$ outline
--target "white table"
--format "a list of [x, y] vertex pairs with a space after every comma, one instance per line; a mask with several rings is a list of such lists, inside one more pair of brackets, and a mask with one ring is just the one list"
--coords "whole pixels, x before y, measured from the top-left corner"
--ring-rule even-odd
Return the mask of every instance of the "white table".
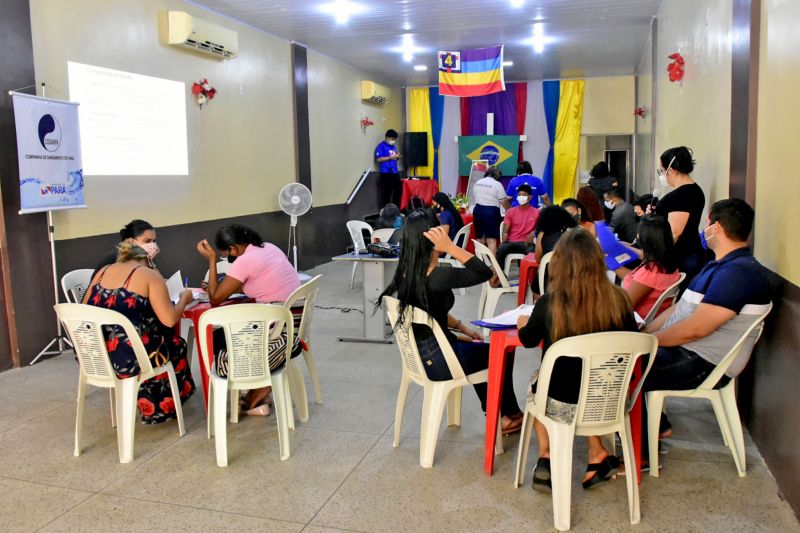
[[363, 296], [364, 326], [364, 337], [338, 337], [341, 342], [363, 342], [391, 344], [391, 340], [387, 339], [386, 312], [380, 309], [373, 313], [374, 306], [380, 295], [392, 279], [397, 268], [398, 258], [385, 258], [366, 253], [357, 254], [349, 253], [333, 257], [332, 260], [339, 261], [357, 262], [362, 263], [364, 271]]

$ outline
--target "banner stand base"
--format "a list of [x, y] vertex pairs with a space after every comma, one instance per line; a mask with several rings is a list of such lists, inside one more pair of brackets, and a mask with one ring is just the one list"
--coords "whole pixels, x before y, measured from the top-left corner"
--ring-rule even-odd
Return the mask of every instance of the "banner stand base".
[[[59, 355], [63, 352], [74, 349], [69, 339], [65, 336], [61, 335], [53, 338], [45, 347], [28, 365], [31, 366], [44, 356], [53, 355]], [[48, 351], [56, 342], [57, 344], [57, 350]]]

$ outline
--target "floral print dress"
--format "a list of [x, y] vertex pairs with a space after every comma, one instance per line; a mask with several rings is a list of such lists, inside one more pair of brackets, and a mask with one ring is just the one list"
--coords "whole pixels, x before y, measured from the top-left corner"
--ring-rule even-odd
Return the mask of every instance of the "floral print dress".
[[[195, 392], [195, 386], [188, 363], [186, 342], [171, 329], [160, 323], [148, 299], [127, 289], [135, 270], [142, 267], [136, 267], [129, 274], [122, 287], [113, 289], [104, 288], [100, 285], [105, 269], [101, 273], [97, 283], [91, 287], [91, 292], [87, 304], [110, 309], [121, 313], [128, 318], [137, 330], [154, 367], [162, 366], [168, 361], [172, 362], [180, 391], [181, 402], [184, 403]], [[160, 423], [177, 417], [167, 372], [142, 382], [138, 394], [137, 405], [142, 415], [142, 423], [147, 424]], [[106, 347], [113, 367], [119, 378], [126, 378], [140, 373], [140, 367], [125, 331], [120, 326], [103, 326]]]

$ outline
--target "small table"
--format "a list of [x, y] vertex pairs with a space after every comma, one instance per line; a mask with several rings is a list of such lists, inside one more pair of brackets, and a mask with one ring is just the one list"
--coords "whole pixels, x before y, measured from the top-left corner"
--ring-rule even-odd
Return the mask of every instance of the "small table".
[[509, 352], [513, 353], [516, 347], [522, 346], [518, 336], [518, 331], [515, 327], [510, 329], [492, 330], [490, 337], [490, 343], [486, 406], [486, 425], [484, 459], [484, 470], [487, 475], [492, 476], [494, 462], [496, 437], [500, 415], [500, 401], [506, 361]]
[[415, 196], [419, 197], [428, 205], [430, 205], [434, 194], [439, 191], [438, 183], [434, 180], [422, 180], [402, 179], [402, 193], [400, 205], [401, 210], [406, 208], [411, 198]]
[[[239, 304], [244, 303], [252, 303], [255, 301], [250, 298], [239, 298], [237, 299], [227, 300], [218, 306], [213, 306], [208, 302], [204, 302], [198, 303], [190, 308], [185, 310], [181, 317], [191, 320], [194, 328], [195, 342], [197, 349], [198, 357], [203, 357], [203, 351], [200, 344], [199, 320], [203, 313], [215, 307]], [[209, 348], [208, 355], [207, 365], [200, 363], [201, 382], [203, 387], [204, 403], [207, 412], [208, 406], [208, 390], [209, 376], [207, 372], [206, 367], [210, 368], [213, 364], [213, 354]], [[209, 346], [211, 342], [209, 338]]]
[[[379, 310], [373, 313], [374, 305], [383, 291], [389, 284], [390, 278], [394, 275], [399, 258], [385, 258], [366, 253], [359, 254], [350, 253], [332, 257], [333, 261], [359, 262], [363, 264], [364, 270], [363, 296], [364, 332], [364, 337], [338, 337], [341, 342], [361, 342], [391, 344], [392, 340], [386, 339], [385, 313]], [[395, 268], [386, 268], [387, 264]]]
[[534, 253], [529, 253], [521, 260], [519, 270], [520, 274], [519, 283], [519, 288], [517, 302], [519, 306], [526, 303], [528, 291], [535, 276], [538, 275], [538, 270], [539, 264]]

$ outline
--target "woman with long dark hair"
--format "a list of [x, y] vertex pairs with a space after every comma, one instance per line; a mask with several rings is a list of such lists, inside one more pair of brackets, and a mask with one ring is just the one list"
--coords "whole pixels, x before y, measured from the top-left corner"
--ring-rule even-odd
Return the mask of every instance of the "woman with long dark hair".
[[[679, 279], [680, 275], [677, 266], [677, 259], [674, 253], [674, 244], [670, 225], [665, 217], [654, 215], [645, 215], [639, 224], [637, 240], [641, 248], [643, 256], [643, 261], [639, 266], [632, 270], [620, 266], [615, 272], [622, 280], [622, 286], [630, 298], [635, 311], [643, 318], [647, 316], [653, 306], [662, 293]], [[657, 313], [663, 312], [670, 305], [666, 301]]]
[[[547, 291], [537, 302], [530, 317], [520, 317], [518, 322], [520, 342], [531, 349], [543, 342], [542, 355], [546, 352], [553, 342], [572, 336], [609, 331], [637, 331], [630, 302], [625, 292], [607, 279], [604, 255], [596, 239], [578, 227], [567, 231], [557, 243], [548, 270], [549, 281]], [[548, 393], [547, 415], [570, 424], [576, 413], [582, 374], [582, 362], [574, 358], [559, 358], [554, 365]], [[604, 448], [599, 436], [592, 436], [588, 438], [589, 464], [583, 483], [585, 489], [609, 480], [619, 470], [619, 461]], [[535, 428], [539, 445], [539, 458], [534, 473], [534, 488], [538, 490], [550, 489], [549, 439], [545, 426], [535, 420]], [[532, 387], [535, 392], [535, 380]]]
[[461, 215], [455, 207], [448, 195], [442, 192], [436, 192], [432, 199], [432, 207], [434, 212], [442, 225], [446, 230], [451, 240], [454, 239], [456, 234], [464, 225]]
[[[428, 312], [444, 331], [466, 375], [488, 368], [489, 344], [483, 342], [480, 334], [449, 313], [455, 302], [453, 289], [474, 286], [492, 278], [492, 270], [472, 254], [454, 244], [433, 214], [426, 210], [416, 210], [407, 216], [403, 232], [403, 244], [396, 273], [390, 284], [379, 297], [378, 306], [384, 296], [396, 296], [400, 303], [400, 321], [397, 325], [402, 325], [406, 308], [413, 306]], [[412, 327], [424, 368], [429, 378], [434, 381], [444, 381], [452, 378], [445, 359], [431, 328], [421, 324], [413, 324]], [[506, 434], [520, 430], [522, 416], [513, 389], [513, 358], [508, 358], [501, 399], [501, 430]], [[463, 264], [465, 268], [452, 268], [438, 265], [440, 253], [447, 253]], [[485, 413], [486, 407], [486, 383], [473, 385]]]
[[589, 232], [595, 237], [597, 236], [597, 231], [594, 222], [587, 209], [580, 201], [572, 198], [568, 198], [561, 202], [561, 205], [573, 218], [579, 226]]
[[[210, 302], [214, 305], [221, 303], [233, 294], [240, 292], [260, 303], [283, 303], [300, 285], [299, 279], [292, 265], [281, 250], [272, 244], [265, 242], [255, 230], [239, 224], [228, 224], [218, 229], [214, 241], [216, 250], [204, 239], [197, 244], [198, 251], [208, 262], [208, 293]], [[264, 403], [272, 389], [268, 387], [249, 391], [243, 406], [246, 414], [264, 416], [269, 415], [269, 409]], [[227, 376], [227, 350], [223, 330], [216, 330], [213, 337], [215, 352], [215, 372], [222, 377]], [[287, 332], [281, 338], [270, 341], [268, 351], [269, 364], [271, 371], [285, 364], [287, 355]], [[217, 250], [231, 264], [223, 280], [219, 283], [217, 273]], [[291, 351], [292, 358], [301, 353], [300, 338], [296, 336]], [[299, 327], [299, 315], [294, 308], [295, 327]]]

